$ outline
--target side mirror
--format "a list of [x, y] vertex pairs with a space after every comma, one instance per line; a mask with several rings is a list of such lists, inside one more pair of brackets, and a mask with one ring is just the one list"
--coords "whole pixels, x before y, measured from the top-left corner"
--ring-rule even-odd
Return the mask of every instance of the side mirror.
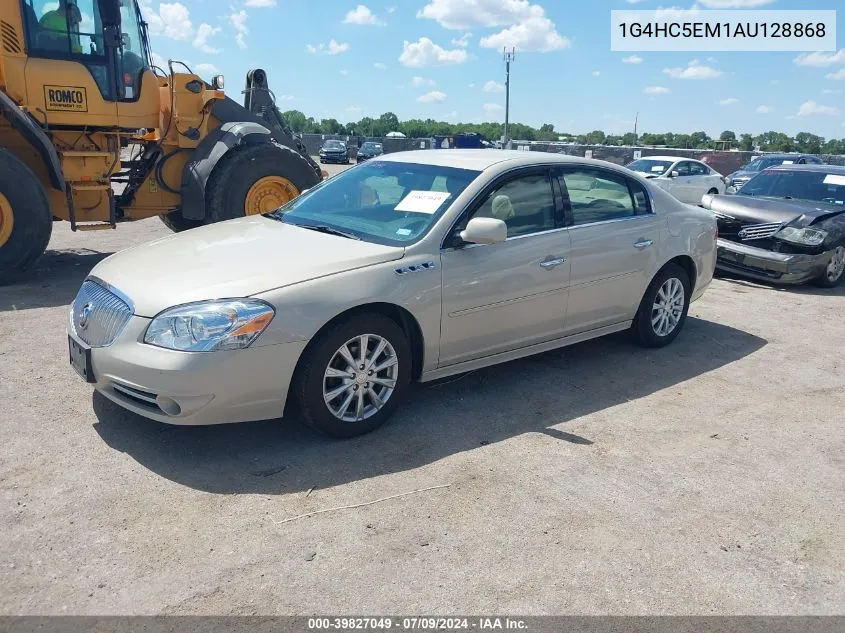
[[503, 243], [507, 238], [507, 226], [504, 221], [495, 218], [475, 217], [468, 222], [467, 226], [459, 235], [462, 240], [467, 243], [480, 244], [490, 244]]
[[678, 171], [677, 170], [673, 170], [670, 174], [670, 178], [678, 178], [680, 175]]

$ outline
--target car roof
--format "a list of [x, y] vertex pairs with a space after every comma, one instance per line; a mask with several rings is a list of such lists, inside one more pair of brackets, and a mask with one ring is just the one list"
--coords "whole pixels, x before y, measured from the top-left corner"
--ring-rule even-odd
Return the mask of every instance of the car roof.
[[839, 166], [824, 164], [806, 164], [802, 165], [792, 164], [790, 165], [777, 165], [769, 168], [765, 171], [775, 170], [792, 171], [801, 171], [820, 172], [835, 175], [845, 175], [845, 166]]
[[671, 161], [675, 162], [680, 161], [685, 161], [702, 162], [696, 159], [678, 156], [674, 156], [662, 155], [655, 156], [649, 155], [651, 156], [641, 156], [640, 160], [650, 160]]
[[813, 157], [813, 154], [787, 153], [767, 153], [755, 156], [754, 158], [774, 158], [778, 159], [783, 158], [794, 158]]
[[383, 155], [379, 160], [384, 161], [412, 163], [446, 167], [452, 167], [483, 171], [493, 166], [506, 163], [513, 167], [555, 163], [566, 164], [589, 164], [597, 166], [623, 168], [624, 167], [603, 161], [548, 152], [487, 149], [430, 149], [398, 152]]

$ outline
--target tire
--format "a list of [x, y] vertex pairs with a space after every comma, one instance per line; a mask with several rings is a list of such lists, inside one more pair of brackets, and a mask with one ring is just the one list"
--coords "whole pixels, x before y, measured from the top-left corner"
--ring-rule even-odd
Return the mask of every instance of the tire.
[[201, 226], [205, 223], [201, 220], [195, 220], [187, 219], [183, 217], [180, 210], [176, 210], [169, 213], [163, 214], [159, 216], [160, 220], [173, 232], [180, 232]]
[[[355, 315], [338, 322], [322, 334], [308, 348], [296, 371], [291, 390], [295, 406], [306, 424], [327, 435], [339, 438], [350, 438], [370, 432], [383, 425], [405, 398], [409, 383], [412, 365], [410, 347], [404, 331], [392, 320], [380, 314], [370, 313]], [[356, 387], [355, 382], [344, 378], [326, 378], [325, 374], [331, 366], [345, 368], [345, 363], [337, 354], [345, 344], [353, 358], [358, 358], [358, 348], [354, 339], [369, 334], [369, 350], [374, 353], [378, 337], [387, 342], [393, 353], [387, 347], [376, 360], [379, 364], [390, 358], [396, 358], [395, 373], [391, 375], [394, 366], [379, 372], [384, 380], [391, 377], [395, 379], [395, 385], [380, 409], [373, 410], [374, 404], [365, 387]], [[361, 419], [343, 421], [330, 410], [324, 399], [324, 388], [329, 391], [342, 388], [345, 383], [352, 388], [341, 392], [333, 402], [336, 410], [340, 409], [345, 397], [351, 397], [347, 415], [354, 417], [358, 412], [352, 408], [363, 398], [365, 416]], [[371, 388], [382, 389], [377, 395], [384, 396], [386, 386], [366, 384]]]
[[4, 148], [0, 148], [0, 197], [0, 203], [3, 207], [0, 211], [0, 285], [11, 282], [32, 266], [45, 251], [50, 239], [53, 220], [48, 201], [44, 188], [30, 168]]
[[240, 146], [227, 153], [220, 161], [213, 171], [206, 190], [206, 198], [207, 206], [205, 224], [227, 220], [245, 216], [245, 202], [251, 187], [260, 179], [270, 176], [278, 176], [289, 180], [299, 192], [312, 187], [319, 182], [317, 175], [306, 159], [293, 149], [271, 142], [264, 142], [257, 144]]
[[[685, 322], [689, 308], [690, 296], [690, 282], [687, 272], [677, 264], [669, 263], [654, 278], [645, 292], [632, 325], [632, 332], [637, 343], [645, 347], [658, 348], [669, 344], [678, 336]], [[681, 310], [674, 325], [670, 331], [659, 332], [660, 321], [656, 326], [653, 322], [653, 316], [658, 298], [658, 294], [666, 284], [670, 284], [672, 279], [680, 283], [683, 293]]]
[[845, 240], [834, 246], [834, 253], [824, 273], [813, 281], [814, 285], [823, 288], [833, 288], [839, 286], [845, 279], [845, 269], [842, 268], [841, 259], [840, 264], [834, 271], [833, 267], [836, 266], [834, 260], [845, 257]]

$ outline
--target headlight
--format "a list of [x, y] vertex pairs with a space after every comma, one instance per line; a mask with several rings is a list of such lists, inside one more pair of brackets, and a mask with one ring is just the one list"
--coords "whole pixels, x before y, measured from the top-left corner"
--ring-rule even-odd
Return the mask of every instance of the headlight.
[[200, 352], [241, 349], [249, 347], [267, 327], [275, 315], [274, 309], [268, 304], [262, 301], [251, 299], [238, 299], [234, 300], [210, 301], [183, 305], [168, 309], [156, 316], [148, 327], [144, 339], [145, 343], [174, 350]]
[[785, 227], [775, 234], [776, 238], [786, 241], [807, 246], [818, 246], [822, 244], [828, 235], [827, 231], [809, 228], [805, 228]]

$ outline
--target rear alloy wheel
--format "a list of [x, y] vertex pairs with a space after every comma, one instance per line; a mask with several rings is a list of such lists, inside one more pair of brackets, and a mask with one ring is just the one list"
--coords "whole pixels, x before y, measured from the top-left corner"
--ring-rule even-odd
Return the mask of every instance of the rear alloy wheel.
[[293, 385], [292, 394], [306, 423], [322, 432], [335, 437], [348, 438], [369, 432], [384, 424], [404, 397], [410, 378], [411, 365], [410, 348], [403, 330], [392, 320], [379, 314], [356, 315], [340, 322], [322, 335], [306, 353], [297, 372]]
[[686, 270], [675, 264], [668, 264], [658, 273], [649, 286], [642, 300], [633, 324], [632, 329], [638, 342], [646, 347], [661, 347], [669, 344], [677, 337], [684, 324], [688, 312], [690, 296], [690, 283]]
[[823, 274], [815, 280], [815, 284], [821, 287], [828, 288], [832, 288], [838, 286], [845, 278], [845, 244], [840, 243], [833, 250], [831, 257]]

